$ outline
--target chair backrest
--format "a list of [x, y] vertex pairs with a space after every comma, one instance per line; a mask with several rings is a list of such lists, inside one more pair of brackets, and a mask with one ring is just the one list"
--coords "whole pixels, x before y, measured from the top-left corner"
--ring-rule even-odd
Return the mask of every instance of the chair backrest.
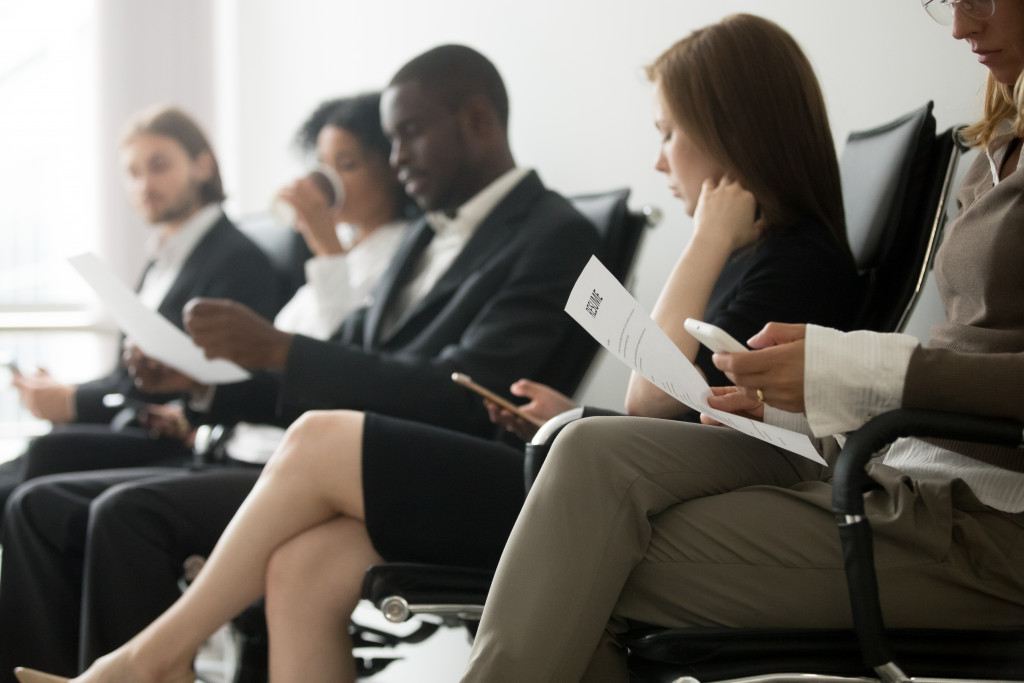
[[269, 258], [279, 280], [282, 297], [281, 305], [287, 302], [305, 282], [304, 264], [312, 255], [301, 235], [297, 232], [275, 221], [267, 211], [247, 215], [235, 220], [236, 226], [263, 250]]
[[[627, 187], [606, 192], [574, 196], [569, 198], [574, 207], [594, 224], [599, 236], [599, 246], [597, 256], [620, 282], [626, 283], [638, 254], [645, 228], [658, 222], [660, 215], [656, 209], [646, 208], [640, 211], [631, 211], [626, 203], [631, 192]], [[587, 373], [597, 353], [599, 346], [583, 329], [573, 325], [571, 334], [540, 374], [545, 382], [569, 394], [575, 391]]]
[[924, 106], [894, 121], [872, 129], [851, 133], [840, 159], [840, 168], [848, 235], [863, 285], [863, 297], [855, 327], [885, 332], [902, 330], [920, 293], [945, 217], [945, 205], [960, 149], [953, 128], [936, 137], [931, 101]]

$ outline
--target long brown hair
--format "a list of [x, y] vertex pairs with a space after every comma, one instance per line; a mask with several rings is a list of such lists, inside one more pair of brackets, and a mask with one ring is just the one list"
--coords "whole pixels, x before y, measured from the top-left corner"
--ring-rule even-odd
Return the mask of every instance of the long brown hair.
[[813, 221], [825, 227], [849, 254], [837, 157], [822, 94], [811, 65], [795, 40], [776, 23], [750, 14], [737, 14], [698, 30], [674, 44], [647, 67], [648, 78], [659, 85], [666, 108], [691, 139], [756, 196], [768, 230]]
[[1024, 119], [1021, 114], [1024, 109], [1024, 71], [1013, 87], [999, 82], [989, 72], [986, 90], [983, 119], [963, 129], [961, 136], [972, 146], [986, 146], [996, 135], [999, 125], [1005, 120], [1010, 120], [1015, 137], [1024, 137]]
[[121, 140], [122, 147], [139, 135], [158, 135], [170, 138], [178, 142], [186, 151], [191, 159], [195, 160], [202, 153], [208, 153], [212, 161], [212, 171], [209, 179], [203, 183], [200, 189], [202, 202], [205, 204], [223, 201], [226, 197], [223, 186], [216, 157], [206, 136], [196, 122], [183, 111], [175, 107], [159, 105], [138, 112], [126, 123], [122, 131]]

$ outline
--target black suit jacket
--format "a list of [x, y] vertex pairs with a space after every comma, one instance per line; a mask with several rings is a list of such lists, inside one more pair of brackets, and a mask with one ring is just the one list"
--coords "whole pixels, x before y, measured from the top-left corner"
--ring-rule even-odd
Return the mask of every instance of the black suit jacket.
[[545, 188], [535, 173], [528, 174], [485, 218], [447, 271], [428, 294], [411, 309], [390, 338], [380, 338], [382, 316], [406, 281], [419, 253], [414, 244], [426, 226], [424, 218], [413, 228], [380, 282], [375, 299], [368, 307], [353, 312], [327, 342], [295, 336], [284, 373], [259, 373], [247, 382], [219, 387], [207, 419], [216, 422], [250, 421], [288, 424], [306, 410], [343, 408], [372, 411], [482, 435], [494, 434], [479, 397], [450, 381], [451, 372], [465, 372], [481, 383], [503, 393], [514, 380], [524, 377], [546, 380], [540, 373], [576, 325], [563, 311], [567, 295], [587, 260], [597, 249], [596, 229], [561, 196]]
[[[195, 246], [159, 307], [158, 312], [179, 328], [183, 328], [183, 306], [194, 297], [215, 297], [235, 300], [249, 307], [262, 316], [272, 319], [282, 304], [277, 277], [272, 276], [272, 267], [266, 254], [234, 226], [223, 213], [218, 220]], [[164, 402], [175, 396], [146, 394], [135, 389], [119, 355], [115, 369], [104, 377], [79, 385], [75, 395], [77, 422], [109, 422], [117, 411], [103, 406], [102, 396], [109, 393], [128, 393], [151, 402]]]

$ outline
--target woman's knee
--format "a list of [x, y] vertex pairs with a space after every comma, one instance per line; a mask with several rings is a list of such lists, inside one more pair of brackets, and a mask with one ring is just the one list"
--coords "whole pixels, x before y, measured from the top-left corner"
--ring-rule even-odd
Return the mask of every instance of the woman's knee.
[[46, 538], [54, 545], [62, 546], [70, 542], [74, 548], [80, 546], [86, 532], [89, 508], [87, 503], [70, 504], [58, 484], [52, 483], [48, 477], [30, 481], [18, 486], [7, 500], [4, 510], [4, 531], [0, 543], [4, 543], [10, 535], [29, 535]]
[[570, 473], [578, 473], [581, 469], [602, 468], [613, 462], [621, 462], [623, 449], [628, 446], [632, 447], [635, 439], [625, 437], [623, 427], [638, 418], [618, 417], [596, 417], [581, 420], [571, 423], [560, 432], [552, 445], [544, 467], [548, 469], [564, 469]]
[[363, 413], [356, 411], [307, 411], [289, 427], [280, 446], [267, 463], [266, 471], [273, 472], [286, 468], [298, 467], [305, 471], [309, 471], [309, 462], [318, 460], [326, 454], [333, 460], [343, 458], [345, 453], [361, 443], [363, 419]]

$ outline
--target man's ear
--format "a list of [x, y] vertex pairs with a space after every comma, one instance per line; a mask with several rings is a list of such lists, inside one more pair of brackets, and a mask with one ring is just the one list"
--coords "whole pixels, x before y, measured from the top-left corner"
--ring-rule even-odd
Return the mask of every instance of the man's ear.
[[215, 165], [215, 161], [211, 152], [207, 151], [202, 151], [197, 156], [192, 163], [198, 179], [202, 182], [210, 180], [214, 172]]
[[490, 101], [483, 94], [474, 94], [466, 98], [461, 107], [461, 113], [463, 124], [474, 136], [485, 139], [492, 137], [500, 128], [497, 115]]

